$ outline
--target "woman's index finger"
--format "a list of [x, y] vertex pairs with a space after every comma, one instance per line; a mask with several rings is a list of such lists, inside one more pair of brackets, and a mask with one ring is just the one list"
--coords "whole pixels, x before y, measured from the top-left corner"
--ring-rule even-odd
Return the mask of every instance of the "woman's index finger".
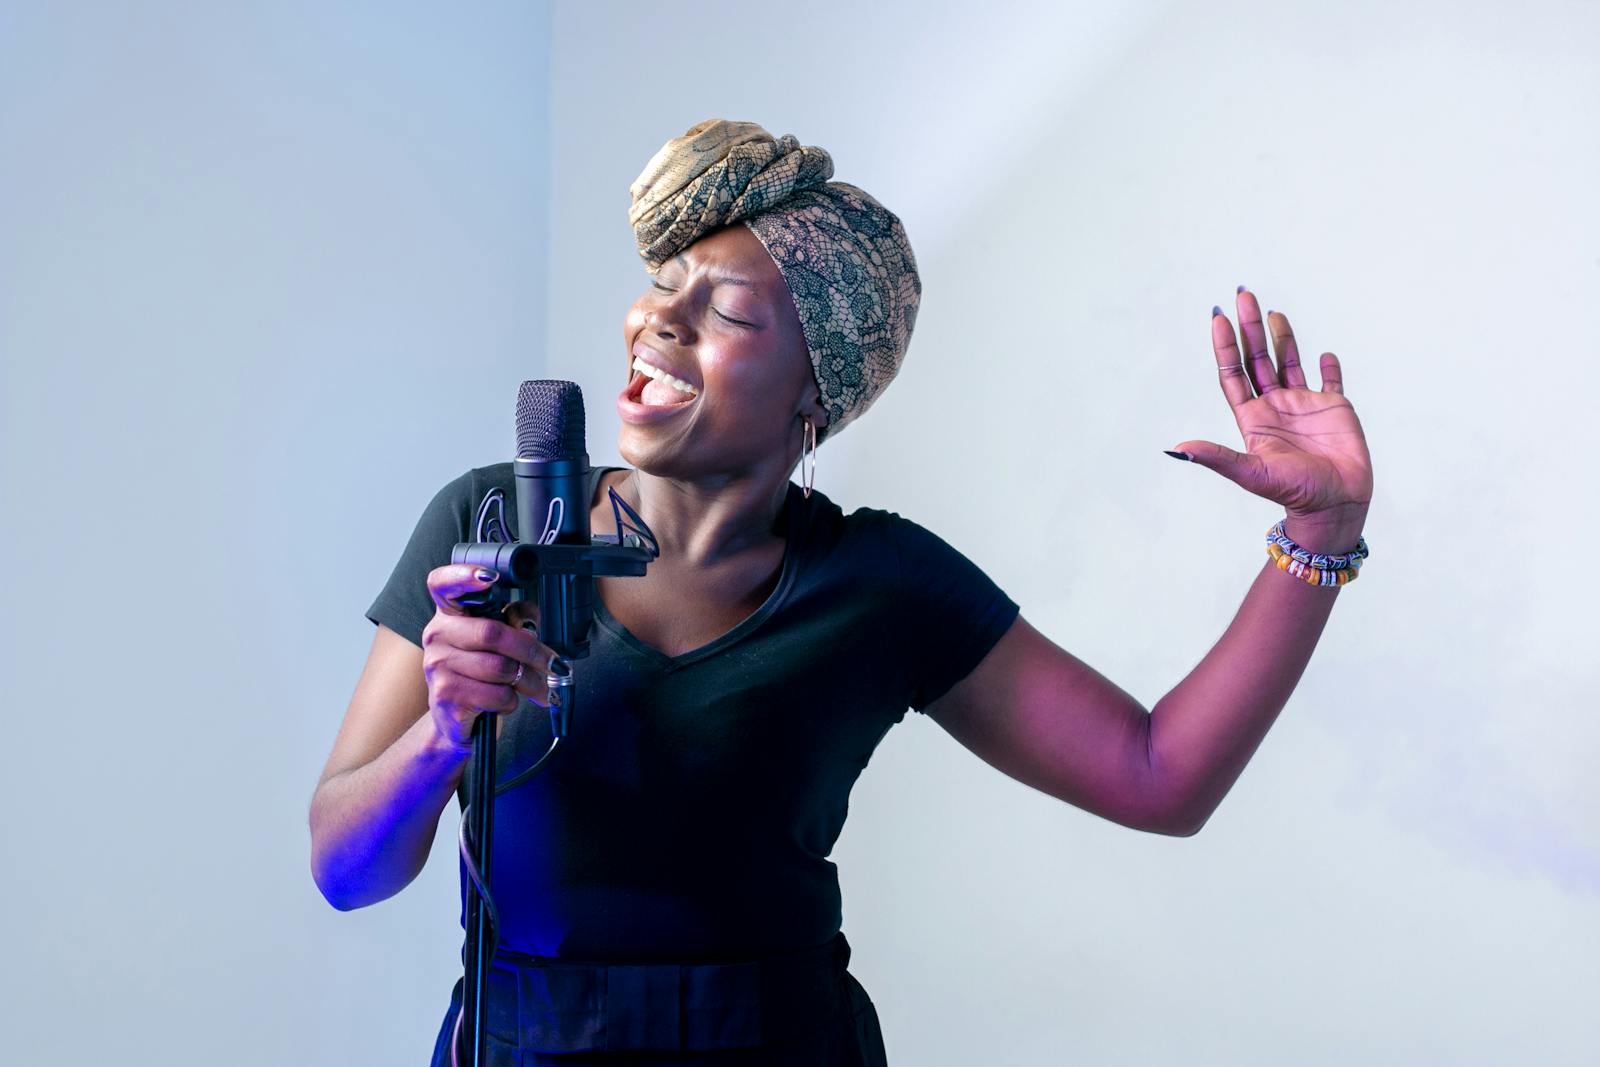
[[481, 591], [494, 583], [492, 578], [485, 581], [481, 574], [493, 574], [471, 564], [450, 564], [435, 568], [428, 574], [427, 587], [438, 609], [448, 614], [463, 615], [467, 614], [457, 602], [461, 596]]

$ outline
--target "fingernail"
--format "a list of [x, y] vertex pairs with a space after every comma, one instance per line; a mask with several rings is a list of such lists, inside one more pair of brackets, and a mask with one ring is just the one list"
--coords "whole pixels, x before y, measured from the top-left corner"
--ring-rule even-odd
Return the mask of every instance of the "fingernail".
[[1212, 313], [1212, 317], [1216, 317], [1222, 313], [1220, 306], [1213, 306]]
[[1189, 453], [1182, 451], [1164, 450], [1166, 455], [1179, 459], [1187, 461], [1192, 461], [1192, 457]]
[[1242, 285], [1237, 286], [1236, 294], [1241, 294], [1247, 291], [1246, 286]]
[[478, 568], [475, 573], [475, 577], [480, 581], [490, 583], [497, 581], [498, 577], [498, 572], [484, 568]]
[[1268, 309], [1265, 313], [1269, 316], [1275, 313], [1272, 309]]

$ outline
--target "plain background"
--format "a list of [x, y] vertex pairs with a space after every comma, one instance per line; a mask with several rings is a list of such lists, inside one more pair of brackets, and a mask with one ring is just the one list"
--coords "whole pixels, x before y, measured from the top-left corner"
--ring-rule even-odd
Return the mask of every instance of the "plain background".
[[464, 469], [510, 458], [516, 383], [570, 377], [586, 389], [593, 462], [614, 463], [624, 313], [647, 283], [627, 226], [628, 186], [660, 145], [706, 117], [744, 119], [830, 150], [837, 170], [902, 216], [922, 270], [924, 300], [904, 371], [871, 412], [819, 451], [816, 484], [843, 507], [890, 507], [938, 532], [986, 569], [1045, 633], [1151, 707], [1212, 648], [1265, 560], [1262, 535], [1282, 510], [1211, 472], [1161, 455], [1186, 438], [1241, 444], [1214, 373], [1207, 317], [1243, 283], [1293, 319], [1306, 361], [1335, 350], [1375, 460], [1364, 580], [1342, 593], [1302, 684], [1218, 814], [1189, 840], [1147, 835], [1103, 821], [1003, 777], [914, 713], [887, 737], [858, 785], [837, 850], [855, 970], [877, 1004], [897, 1064], [1590, 1064], [1600, 1052], [1600, 845], [1591, 535], [1599, 526], [1592, 468], [1600, 271], [1600, 14], [1589, 4], [741, 4], [33, 4], [0, 0], [0, 344], [4, 413], [4, 1009], [6, 1060], [21, 1063], [423, 1064], [459, 970], [454, 804], [422, 876], [392, 900], [347, 914], [328, 907], [308, 875], [307, 803], [373, 636], [363, 616], [431, 493]]

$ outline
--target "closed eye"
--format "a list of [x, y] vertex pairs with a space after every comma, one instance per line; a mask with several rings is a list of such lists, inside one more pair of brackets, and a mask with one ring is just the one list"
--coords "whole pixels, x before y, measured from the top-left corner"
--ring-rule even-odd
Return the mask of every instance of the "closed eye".
[[[721, 318], [730, 323], [747, 327], [751, 325], [726, 315], [712, 307], [712, 311]], [[656, 281], [652, 281], [652, 287], [663, 292], [674, 292], [675, 290], [664, 286]]]

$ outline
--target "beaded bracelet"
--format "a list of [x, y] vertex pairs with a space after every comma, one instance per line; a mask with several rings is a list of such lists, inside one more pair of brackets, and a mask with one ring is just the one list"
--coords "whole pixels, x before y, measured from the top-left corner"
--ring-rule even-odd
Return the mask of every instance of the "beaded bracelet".
[[1364, 537], [1358, 537], [1357, 547], [1352, 552], [1340, 555], [1309, 552], [1288, 537], [1285, 531], [1286, 519], [1278, 522], [1266, 533], [1267, 551], [1279, 569], [1310, 584], [1320, 586], [1342, 586], [1356, 579], [1363, 561], [1370, 555]]

